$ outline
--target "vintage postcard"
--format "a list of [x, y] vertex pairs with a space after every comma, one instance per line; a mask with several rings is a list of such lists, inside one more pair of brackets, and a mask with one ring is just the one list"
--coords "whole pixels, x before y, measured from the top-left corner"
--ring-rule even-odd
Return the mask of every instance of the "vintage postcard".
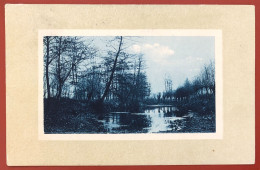
[[95, 140], [99, 139], [108, 140], [135, 140], [152, 139], [156, 140], [175, 139], [205, 139], [222, 138], [222, 127], [223, 123], [222, 114], [222, 34], [221, 30], [164, 30], [39, 30], [39, 95], [39, 124], [39, 139]]
[[93, 165], [201, 165], [224, 164], [254, 164], [255, 158], [255, 17], [254, 6], [238, 5], [104, 5], [21, 5], [7, 4], [5, 8], [6, 58], [6, 150], [7, 164], [11, 166], [60, 165], [64, 166]]

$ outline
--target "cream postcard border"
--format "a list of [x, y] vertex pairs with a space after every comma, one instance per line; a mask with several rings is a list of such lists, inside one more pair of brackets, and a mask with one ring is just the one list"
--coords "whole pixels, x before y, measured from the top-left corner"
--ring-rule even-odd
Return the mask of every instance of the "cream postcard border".
[[[223, 103], [222, 60], [222, 30], [187, 29], [183, 29], [179, 30], [175, 29], [157, 29], [123, 30], [78, 30], [74, 29], [66, 30], [60, 29], [62, 30], [39, 30], [38, 35], [38, 69], [39, 67], [38, 86], [38, 136], [40, 140], [172, 140], [195, 139], [222, 139], [223, 135], [223, 115], [222, 111]], [[155, 134], [143, 134], [145, 133], [139, 134], [44, 134], [44, 124], [43, 117], [44, 119], [43, 106], [43, 41], [43, 37], [46, 36], [119, 36], [117, 35], [128, 36], [215, 36], [215, 65], [216, 99], [216, 133], [179, 133], [165, 134], [161, 133]]]
[[[93, 165], [97, 166], [102, 165], [184, 165], [255, 164], [255, 7], [251, 5], [81, 5], [6, 4], [5, 9], [6, 57], [6, 156], [8, 166], [50, 166], [60, 165], [64, 166]], [[199, 29], [208, 30], [215, 29], [222, 30], [223, 78], [223, 140], [184, 140], [95, 140], [39, 140], [38, 127], [38, 82], [39, 78], [38, 69], [38, 30], [52, 30], [55, 29], [121, 29]]]

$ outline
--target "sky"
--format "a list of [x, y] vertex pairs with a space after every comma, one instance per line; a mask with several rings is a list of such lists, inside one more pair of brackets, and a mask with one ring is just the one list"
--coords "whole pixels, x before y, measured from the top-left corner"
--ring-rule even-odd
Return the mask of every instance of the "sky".
[[[124, 40], [129, 42], [129, 46], [127, 49], [129, 52], [137, 54], [143, 54], [143, 58], [145, 62], [148, 81], [151, 85], [151, 92], [154, 93], [163, 92], [165, 89], [164, 84], [164, 80], [166, 76], [171, 78], [173, 85], [173, 89], [175, 89], [179, 86], [183, 84], [186, 79], [193, 80], [193, 78], [199, 74], [202, 67], [210, 62], [215, 60], [215, 43], [214, 45], [215, 40], [213, 36], [147, 36], [143, 36], [139, 37], [128, 38]], [[103, 37], [97, 38], [96, 36], [94, 43], [101, 49], [106, 48], [107, 40], [111, 40], [111, 37]]]

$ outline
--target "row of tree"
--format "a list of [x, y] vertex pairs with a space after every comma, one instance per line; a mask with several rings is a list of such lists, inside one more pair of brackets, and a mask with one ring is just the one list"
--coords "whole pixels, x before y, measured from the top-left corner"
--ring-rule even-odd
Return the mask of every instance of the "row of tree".
[[164, 80], [165, 82], [165, 89], [163, 92], [159, 92], [156, 94], [154, 94], [147, 99], [146, 103], [149, 104], [171, 104], [171, 105], [176, 101], [180, 101], [200, 96], [204, 96], [215, 95], [215, 67], [214, 62], [210, 62], [208, 65], [204, 65], [199, 74], [191, 81], [187, 79], [185, 80], [184, 84], [178, 87], [177, 89], [173, 90], [172, 87], [172, 81], [171, 79], [166, 77]]
[[184, 84], [185, 85], [183, 85], [177, 88], [174, 94], [175, 97], [177, 101], [187, 99], [192, 98], [203, 95], [215, 95], [215, 64], [212, 62], [210, 62], [210, 64], [204, 66], [201, 71], [199, 75], [195, 77], [195, 78], [191, 83], [187, 78]]
[[114, 37], [110, 39], [106, 38], [103, 43], [106, 42], [106, 47], [100, 49], [91, 37], [65, 36], [45, 36], [43, 40], [44, 42], [44, 99], [54, 98], [60, 100], [63, 98], [68, 98], [77, 100], [96, 101], [100, 104], [111, 101], [115, 104], [122, 106], [127, 106], [134, 102], [142, 102], [146, 97], [150, 95], [150, 85], [147, 81], [146, 74], [144, 70], [145, 66], [143, 58], [141, 54], [132, 54], [127, 50], [133, 40], [128, 37]]

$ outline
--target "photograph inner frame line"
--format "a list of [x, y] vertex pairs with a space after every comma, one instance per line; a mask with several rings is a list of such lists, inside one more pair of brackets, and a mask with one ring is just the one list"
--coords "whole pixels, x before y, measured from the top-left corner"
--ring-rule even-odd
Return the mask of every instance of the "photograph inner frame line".
[[[86, 30], [62, 29], [60, 30], [38, 30], [38, 37], [38, 81], [38, 131], [40, 140], [172, 140], [195, 139], [223, 139], [223, 109], [222, 40], [222, 30], [200, 29], [172, 29], [118, 30]], [[194, 92], [195, 84], [206, 76], [210, 80], [210, 71], [212, 67], [214, 72], [213, 77], [214, 86], [202, 86]], [[89, 60], [83, 64], [86, 71], [93, 69], [86, 74], [79, 74], [81, 68], [77, 64], [84, 60], [82, 55]], [[79, 83], [78, 77], [84, 77], [93, 75], [91, 80], [92, 84], [87, 81]], [[94, 71], [105, 65], [107, 70], [99, 74]], [[213, 127], [207, 126], [207, 122], [215, 122]], [[48, 82], [46, 87], [46, 79], [49, 75], [52, 83]], [[95, 62], [95, 66], [89, 66], [90, 61]], [[93, 59], [93, 55], [102, 56], [97, 59]], [[60, 58], [63, 48], [65, 57]], [[131, 66], [132, 72], [124, 71]], [[124, 73], [128, 78], [122, 74], [114, 74], [119, 71]], [[89, 50], [88, 55], [84, 52], [83, 48]], [[129, 81], [133, 82], [130, 87], [126, 85]], [[66, 91], [61, 92], [67, 82]], [[100, 86], [95, 82], [105, 82]], [[101, 90], [97, 91], [93, 90], [93, 86]], [[79, 88], [78, 83], [82, 86], [83, 92]], [[86, 133], [84, 127], [90, 128]], [[84, 87], [92, 87], [90, 91]], [[94, 75], [100, 75], [98, 80]], [[199, 52], [203, 53], [200, 58]], [[213, 105], [210, 98], [214, 100]], [[50, 72], [48, 67], [50, 64]], [[187, 124], [193, 127], [188, 127]]]

